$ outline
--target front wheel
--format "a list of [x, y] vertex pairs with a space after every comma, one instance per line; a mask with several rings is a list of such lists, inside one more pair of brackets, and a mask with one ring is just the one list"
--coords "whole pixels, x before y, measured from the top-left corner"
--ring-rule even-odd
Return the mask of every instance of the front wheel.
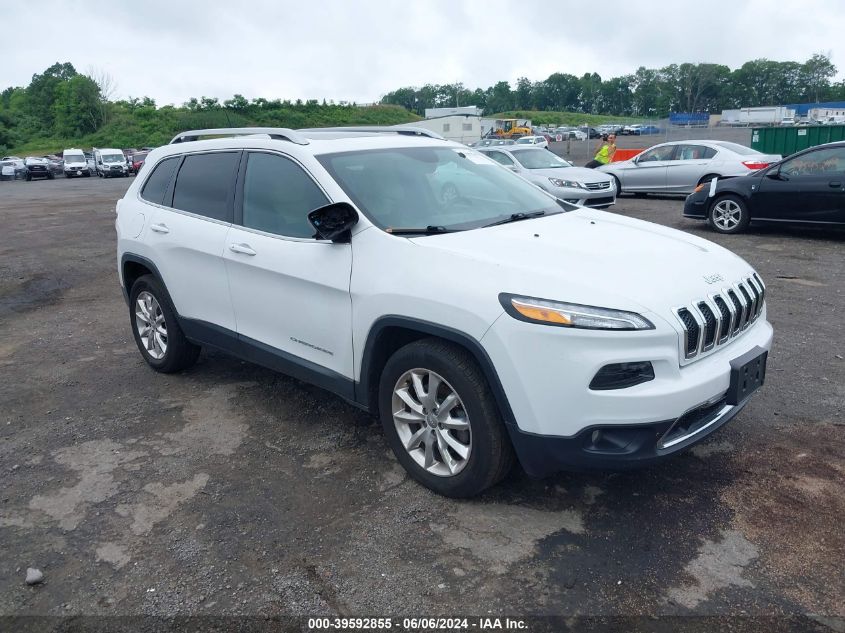
[[471, 497], [500, 481], [509, 471], [513, 462], [513, 450], [490, 387], [474, 359], [461, 347], [436, 339], [424, 339], [405, 346], [394, 353], [385, 366], [379, 383], [379, 411], [386, 438], [397, 458], [412, 478], [435, 492], [451, 497]]
[[178, 323], [175, 312], [161, 283], [151, 275], [145, 275], [138, 278], [133, 285], [130, 295], [130, 317], [134, 339], [145, 361], [154, 369], [163, 373], [175, 373], [191, 366], [196, 362], [201, 348], [187, 340]]
[[733, 234], [741, 232], [745, 230], [750, 222], [750, 218], [746, 202], [738, 196], [732, 195], [726, 195], [716, 199], [711, 207], [708, 217], [708, 223], [715, 231], [725, 234]]

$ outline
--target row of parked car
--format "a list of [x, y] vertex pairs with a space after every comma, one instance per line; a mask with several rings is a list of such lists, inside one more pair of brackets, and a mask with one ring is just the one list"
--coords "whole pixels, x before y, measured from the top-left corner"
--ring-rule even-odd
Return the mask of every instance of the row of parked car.
[[548, 136], [550, 140], [583, 140], [599, 138], [605, 135], [613, 134], [620, 135], [630, 135], [634, 136], [660, 134], [662, 130], [658, 126], [651, 124], [631, 124], [627, 125], [612, 123], [614, 124], [604, 124], [596, 127], [588, 126], [575, 127], [571, 126], [543, 127], [534, 128], [534, 133]]
[[151, 148], [140, 150], [126, 150], [103, 148], [96, 148], [89, 152], [74, 148], [64, 149], [61, 157], [55, 154], [22, 158], [15, 156], [7, 156], [0, 159], [0, 180], [15, 180], [52, 179], [63, 174], [67, 177], [89, 177], [93, 175], [100, 177], [127, 177], [138, 172]]
[[[538, 151], [545, 141], [542, 136], [527, 136], [517, 140], [501, 139], [485, 139], [472, 145], [480, 152], [558, 198], [578, 205], [603, 208], [612, 205], [619, 194], [650, 195], [686, 195], [684, 217], [706, 220], [714, 231], [727, 234], [742, 232], [753, 222], [782, 222], [822, 225], [845, 224], [845, 143], [820, 145], [784, 158], [778, 154], [765, 154], [740, 144], [715, 140], [689, 140], [660, 143], [627, 160], [616, 161], [593, 170], [578, 167], [548, 151]], [[465, 195], [472, 182], [448, 182], [443, 185], [443, 199]]]

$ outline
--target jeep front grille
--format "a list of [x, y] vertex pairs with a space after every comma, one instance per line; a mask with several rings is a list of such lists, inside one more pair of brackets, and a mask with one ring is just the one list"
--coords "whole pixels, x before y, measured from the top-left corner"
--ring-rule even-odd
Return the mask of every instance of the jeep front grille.
[[765, 300], [765, 286], [757, 274], [753, 273], [734, 284], [706, 297], [692, 301], [689, 305], [677, 307], [673, 311], [681, 325], [683, 334], [682, 349], [685, 360], [693, 359], [718, 347], [726, 344], [739, 335], [755, 322], [762, 312]]

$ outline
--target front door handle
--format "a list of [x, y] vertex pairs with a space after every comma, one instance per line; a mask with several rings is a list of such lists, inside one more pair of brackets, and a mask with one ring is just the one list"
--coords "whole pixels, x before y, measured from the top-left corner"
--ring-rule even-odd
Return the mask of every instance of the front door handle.
[[842, 185], [842, 183], [838, 181], [833, 181], [829, 182], [829, 187], [834, 188], [840, 188]]
[[256, 252], [248, 244], [243, 243], [239, 244], [230, 244], [229, 249], [233, 252], [250, 256], [255, 256]]
[[166, 225], [162, 223], [152, 224], [150, 227], [151, 230], [158, 233], [165, 234], [169, 233], [169, 229]]

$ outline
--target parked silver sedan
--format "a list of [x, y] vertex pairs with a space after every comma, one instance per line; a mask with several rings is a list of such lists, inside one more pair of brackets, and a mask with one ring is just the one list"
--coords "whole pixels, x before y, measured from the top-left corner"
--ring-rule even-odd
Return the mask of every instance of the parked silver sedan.
[[512, 147], [478, 148], [480, 152], [558, 198], [570, 203], [593, 207], [602, 208], [615, 204], [616, 188], [612, 177], [592, 169], [577, 167], [546, 149], [535, 147], [510, 146]]
[[616, 162], [601, 166], [596, 170], [612, 175], [615, 179], [618, 193], [646, 193], [689, 194], [700, 184], [718, 177], [744, 176], [780, 160], [782, 156], [761, 153], [745, 146], [730, 142], [703, 140], [669, 142], [653, 146], [629, 160]]

